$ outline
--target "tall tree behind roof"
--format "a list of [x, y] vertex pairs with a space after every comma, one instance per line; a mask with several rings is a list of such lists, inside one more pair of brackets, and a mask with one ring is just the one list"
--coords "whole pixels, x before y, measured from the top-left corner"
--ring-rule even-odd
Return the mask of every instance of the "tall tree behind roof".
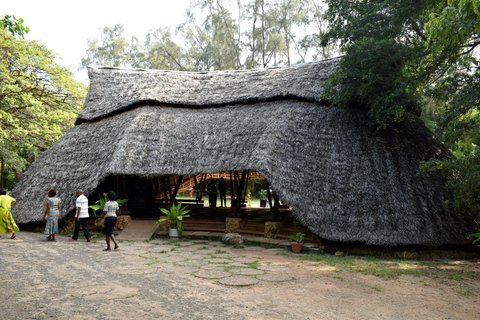
[[175, 36], [166, 26], [158, 26], [157, 31], [150, 31], [146, 36], [146, 41], [141, 45], [134, 36], [130, 41], [125, 38], [123, 26], [105, 27], [100, 37], [88, 40], [89, 47], [86, 58], [82, 59], [81, 68], [91, 65], [98, 65], [118, 67], [133, 67], [175, 70], [201, 71], [222, 70], [238, 70], [279, 66], [301, 63], [331, 57], [331, 49], [321, 46], [319, 40], [324, 31], [323, 7], [320, 0], [277, 0], [273, 1], [259, 0], [250, 1], [240, 0], [234, 2], [222, 0], [194, 0], [185, 13], [185, 20], [176, 29]]

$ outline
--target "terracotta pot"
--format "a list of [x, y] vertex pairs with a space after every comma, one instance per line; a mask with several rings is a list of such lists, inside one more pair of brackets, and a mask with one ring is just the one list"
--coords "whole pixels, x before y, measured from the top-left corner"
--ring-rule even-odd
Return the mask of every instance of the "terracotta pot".
[[291, 242], [292, 252], [296, 253], [300, 253], [303, 247], [303, 243], [293, 242]]

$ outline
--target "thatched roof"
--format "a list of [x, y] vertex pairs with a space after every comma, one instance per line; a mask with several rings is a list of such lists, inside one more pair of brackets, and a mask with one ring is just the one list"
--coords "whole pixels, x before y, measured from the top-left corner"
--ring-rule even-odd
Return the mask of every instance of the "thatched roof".
[[339, 64], [337, 58], [298, 66], [255, 71], [199, 73], [125, 70], [108, 68], [89, 69], [91, 87], [82, 113], [77, 120], [77, 125], [34, 162], [11, 193], [17, 200], [13, 213], [18, 223], [41, 220], [44, 197], [50, 187], [58, 188], [64, 204], [63, 215], [74, 208], [74, 190], [81, 186], [87, 195], [93, 194], [100, 182], [110, 175], [122, 174], [149, 177], [171, 174], [185, 175], [249, 169], [263, 174], [282, 200], [290, 205], [301, 222], [322, 238], [337, 241], [357, 241], [365, 244], [389, 246], [411, 244], [429, 245], [465, 243], [474, 219], [454, 212], [445, 205], [447, 197], [442, 180], [417, 174], [419, 162], [433, 156], [446, 157], [449, 152], [418, 119], [412, 116], [410, 120], [385, 131], [372, 131], [367, 125], [366, 112], [358, 110], [343, 110], [318, 102], [321, 86], [330, 72]]

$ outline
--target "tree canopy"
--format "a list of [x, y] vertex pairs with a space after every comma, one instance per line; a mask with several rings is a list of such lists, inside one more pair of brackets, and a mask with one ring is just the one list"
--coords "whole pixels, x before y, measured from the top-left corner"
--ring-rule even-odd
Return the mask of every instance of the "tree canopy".
[[29, 32], [29, 28], [28, 27], [23, 25], [23, 21], [24, 22], [22, 18], [18, 19], [14, 16], [9, 15], [5, 15], [3, 19], [0, 19], [0, 27], [5, 31], [15, 36], [15, 35], [24, 36], [24, 34]]
[[425, 112], [424, 117], [440, 137], [457, 156], [445, 161], [433, 160], [424, 164], [423, 169], [428, 171], [441, 169], [449, 179], [448, 186], [455, 190], [455, 206], [477, 211], [480, 203], [480, 157], [478, 147], [480, 143], [479, 89], [480, 85], [479, 61], [475, 51], [479, 43], [480, 25], [480, 0], [374, 0], [364, 1], [342, 0], [327, 0], [328, 8], [326, 15], [330, 28], [323, 39], [324, 44], [338, 42], [345, 55], [340, 68], [329, 81], [323, 96], [339, 106], [363, 108], [368, 110], [372, 127], [384, 128], [398, 121], [405, 121], [410, 112], [418, 114], [422, 107]]
[[323, 16], [324, 10], [320, 0], [256, 0], [252, 1], [194, 0], [185, 13], [185, 20], [176, 29], [175, 35], [170, 29], [159, 26], [157, 30], [150, 31], [147, 35], [144, 44], [139, 44], [137, 37], [126, 41], [122, 24], [104, 28], [100, 39], [95, 38], [88, 41], [89, 47], [86, 58], [82, 60], [82, 67], [95, 64], [102, 65], [191, 71], [236, 70], [287, 65], [329, 57], [333, 54], [331, 48], [320, 46], [320, 39], [325, 29]]
[[12, 33], [0, 29], [0, 147], [1, 177], [0, 181], [3, 185], [5, 179], [4, 174], [6, 170], [19, 173], [35, 158], [38, 153], [45, 150], [72, 126], [77, 115], [80, 111], [86, 92], [85, 85], [75, 82], [72, 73], [54, 62], [55, 55], [44, 46], [34, 41], [29, 41], [15, 38], [16, 33]]

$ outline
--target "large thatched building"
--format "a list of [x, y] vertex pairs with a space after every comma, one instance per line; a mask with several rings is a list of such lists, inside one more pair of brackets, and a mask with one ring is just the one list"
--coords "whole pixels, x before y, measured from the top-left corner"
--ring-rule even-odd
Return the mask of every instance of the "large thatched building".
[[18, 200], [13, 212], [18, 223], [41, 220], [43, 201], [49, 188], [54, 187], [59, 190], [64, 205], [63, 216], [74, 209], [74, 190], [81, 186], [87, 195], [92, 195], [103, 181], [114, 176], [152, 177], [249, 170], [257, 171], [266, 177], [280, 198], [293, 207], [294, 213], [303, 224], [322, 238], [335, 241], [358, 242], [371, 245], [430, 245], [466, 243], [474, 218], [460, 215], [447, 207], [444, 182], [431, 176], [418, 175], [419, 162], [434, 156], [444, 158], [450, 154], [416, 116], [386, 131], [375, 131], [368, 128], [366, 112], [358, 110], [342, 110], [319, 101], [322, 86], [330, 73], [337, 68], [339, 59], [332, 59], [290, 67], [260, 70], [203, 73], [89, 68], [91, 86], [83, 110], [72, 129], [31, 165], [11, 194]]

